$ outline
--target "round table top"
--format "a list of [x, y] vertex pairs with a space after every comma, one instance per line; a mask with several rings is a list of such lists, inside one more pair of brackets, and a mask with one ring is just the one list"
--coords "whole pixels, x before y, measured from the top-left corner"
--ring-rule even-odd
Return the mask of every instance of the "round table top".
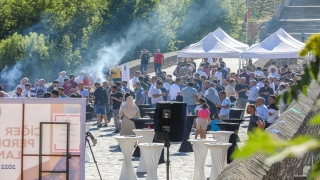
[[231, 131], [207, 131], [207, 133], [212, 134], [232, 134], [235, 132]]
[[154, 111], [156, 108], [142, 108], [142, 110], [146, 110], [145, 111], [147, 110], [150, 111]]
[[194, 142], [196, 143], [197, 142], [207, 143], [210, 142], [214, 142], [217, 140], [211, 139], [190, 139], [187, 141], [195, 143]]
[[114, 136], [115, 139], [138, 139], [143, 137], [144, 136], [139, 136], [131, 135], [129, 136]]
[[227, 147], [225, 146], [229, 147], [233, 144], [230, 143], [216, 142], [213, 142], [209, 143], [205, 143], [206, 146], [211, 147]]
[[136, 132], [154, 132], [154, 129], [142, 128], [144, 129], [134, 129], [131, 131]]
[[164, 147], [164, 143], [139, 143], [139, 145], [138, 143], [139, 147]]
[[130, 120], [136, 122], [134, 121], [139, 122], [154, 122], [154, 119], [150, 118], [130, 118]]

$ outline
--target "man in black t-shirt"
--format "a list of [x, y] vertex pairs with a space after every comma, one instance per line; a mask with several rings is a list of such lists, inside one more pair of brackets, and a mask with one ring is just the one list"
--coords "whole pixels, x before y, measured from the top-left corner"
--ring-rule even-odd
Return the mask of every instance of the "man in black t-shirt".
[[141, 60], [140, 69], [141, 73], [145, 73], [143, 72], [147, 71], [147, 67], [150, 60], [150, 56], [146, 49], [143, 49], [139, 57]]
[[237, 104], [241, 107], [239, 108], [245, 109], [248, 101], [248, 95], [247, 97], [246, 93], [250, 88], [246, 83], [245, 85], [246, 79], [245, 77], [241, 77], [239, 81], [240, 83], [235, 86], [235, 90], [238, 94]]
[[261, 119], [260, 115], [256, 114], [256, 110], [255, 105], [251, 104], [248, 105], [246, 110], [249, 115], [250, 113], [250, 119], [248, 127], [247, 133], [251, 132], [256, 128], [264, 129], [265, 124], [263, 120]]
[[123, 97], [121, 93], [119, 92], [118, 91], [118, 87], [114, 85], [114, 86], [111, 87], [111, 90], [112, 94], [110, 96], [110, 102], [112, 105], [113, 116], [114, 120], [115, 128], [116, 128], [114, 132], [114, 133], [118, 133], [120, 132], [119, 127], [119, 121], [118, 123], [119, 116], [119, 112]]
[[96, 90], [95, 90], [93, 94], [94, 100], [94, 105], [95, 113], [97, 118], [98, 124], [98, 128], [102, 127], [102, 123], [101, 116], [101, 114], [103, 118], [105, 123], [103, 127], [108, 127], [107, 123], [107, 119], [106, 112], [105, 103], [107, 102], [107, 98], [108, 98], [107, 94], [104, 88], [102, 87], [101, 87], [100, 83], [95, 83]]

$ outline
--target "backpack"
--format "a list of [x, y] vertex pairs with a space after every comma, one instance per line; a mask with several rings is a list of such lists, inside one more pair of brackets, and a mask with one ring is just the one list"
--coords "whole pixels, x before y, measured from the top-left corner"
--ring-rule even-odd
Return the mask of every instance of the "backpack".
[[105, 88], [101, 88], [98, 99], [98, 105], [104, 105], [108, 103], [108, 97], [107, 92]]

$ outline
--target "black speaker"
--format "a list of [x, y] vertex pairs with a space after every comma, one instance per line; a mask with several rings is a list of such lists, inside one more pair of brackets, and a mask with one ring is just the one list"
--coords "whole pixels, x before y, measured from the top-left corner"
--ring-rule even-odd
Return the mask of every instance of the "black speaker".
[[183, 141], [185, 131], [186, 127], [186, 103], [173, 101], [161, 101], [156, 104], [156, 108], [154, 116], [155, 139], [160, 142], [170, 141], [171, 142], [179, 142]]

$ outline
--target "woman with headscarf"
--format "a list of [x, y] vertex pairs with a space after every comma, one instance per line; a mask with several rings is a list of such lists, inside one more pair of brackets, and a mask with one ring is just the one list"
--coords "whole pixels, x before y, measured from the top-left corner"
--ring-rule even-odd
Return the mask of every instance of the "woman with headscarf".
[[212, 117], [218, 112], [217, 109], [216, 104], [221, 104], [221, 102], [219, 96], [215, 93], [215, 89], [211, 88], [208, 89], [208, 94], [204, 97], [206, 100], [206, 101], [210, 108], [210, 117]]
[[132, 97], [130, 96], [128, 96], [126, 101], [122, 107], [120, 107], [119, 118], [122, 119], [121, 126], [120, 136], [127, 135], [135, 135], [133, 131], [131, 130], [136, 129], [135, 126], [134, 122], [129, 119], [134, 118], [140, 118], [140, 112], [138, 107], [134, 102]]

